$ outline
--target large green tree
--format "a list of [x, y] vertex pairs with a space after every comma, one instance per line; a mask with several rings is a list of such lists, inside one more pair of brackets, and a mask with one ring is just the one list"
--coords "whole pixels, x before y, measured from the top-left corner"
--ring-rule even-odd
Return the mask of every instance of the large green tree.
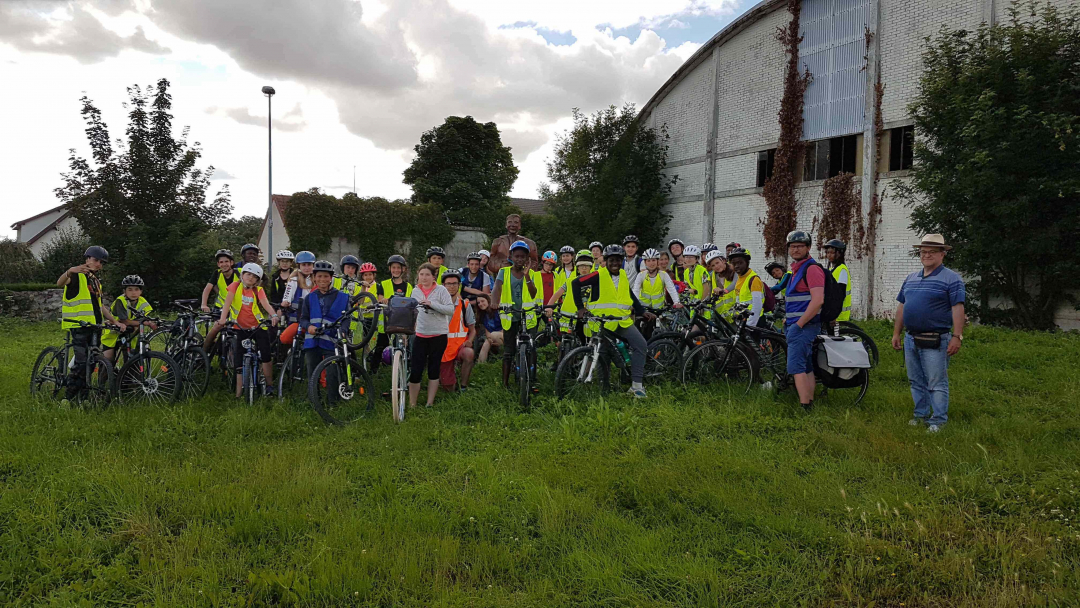
[[[504, 216], [509, 202], [509, 193], [520, 172], [514, 164], [510, 148], [503, 145], [497, 125], [493, 122], [479, 123], [470, 116], [450, 116], [440, 125], [424, 133], [415, 148], [416, 156], [404, 173], [403, 182], [413, 188], [412, 202], [420, 205], [435, 204], [444, 210], [449, 221], [456, 225], [478, 226], [487, 230], [496, 229], [491, 217]], [[501, 229], [503, 220], [498, 218], [497, 227]]]
[[173, 131], [172, 100], [166, 78], [146, 88], [135, 86], [128, 88], [126, 139], [114, 142], [98, 108], [85, 95], [81, 101], [91, 155], [90, 161], [71, 151], [68, 172], [63, 174], [64, 184], [55, 191], [59, 199], [69, 205], [80, 226], [92, 242], [104, 246], [110, 253], [105, 286], [116, 291], [124, 274], [139, 274], [146, 281], [146, 294], [149, 300], [163, 303], [179, 297], [194, 297], [201, 289], [213, 267], [213, 248], [218, 244], [211, 231], [231, 214], [227, 185], [212, 200], [206, 197], [214, 167], [203, 170], [195, 166], [201, 155], [199, 143], [188, 144], [186, 127], [177, 138]]
[[[926, 67], [910, 110], [916, 124], [917, 139], [912, 183], [900, 191], [912, 206], [912, 228], [920, 233], [941, 232], [956, 246], [946, 262], [976, 279], [968, 287], [984, 306], [994, 296], [1003, 296], [1015, 306], [1007, 320], [1029, 328], [1052, 328], [1055, 311], [1072, 296], [1060, 284], [1080, 263], [1080, 150], [1080, 21], [1075, 10], [1065, 12], [1032, 3], [1014, 6], [1006, 23], [981, 27], [976, 31], [942, 31], [928, 46], [922, 58]], [[983, 309], [980, 316], [989, 321], [1002, 313]]]
[[[671, 215], [665, 211], [668, 196], [677, 178], [664, 173], [668, 150], [666, 133], [651, 128], [638, 121], [635, 106], [628, 104], [620, 108], [612, 106], [588, 116], [574, 108], [574, 127], [558, 138], [554, 156], [547, 164], [547, 174], [551, 183], [542, 185], [540, 193], [555, 221], [542, 221], [541, 226], [547, 234], [554, 231], [563, 242], [584, 244], [593, 240], [609, 243], [619, 242], [627, 234], [636, 234], [644, 245], [658, 244], [666, 235]], [[560, 244], [555, 240], [547, 246]]]

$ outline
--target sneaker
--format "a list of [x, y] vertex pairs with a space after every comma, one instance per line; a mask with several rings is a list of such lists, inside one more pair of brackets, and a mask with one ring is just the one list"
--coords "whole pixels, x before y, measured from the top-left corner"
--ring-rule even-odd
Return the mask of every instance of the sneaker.
[[637, 389], [631, 388], [628, 392], [632, 397], [637, 398], [646, 398], [646, 391], [642, 388]]
[[805, 412], [810, 412], [813, 408], [813, 402], [809, 402], [811, 403], [801, 404]]
[[467, 386], [459, 386], [458, 388], [458, 392], [461, 393], [467, 392], [469, 387]]
[[937, 425], [929, 425], [927, 429], [927, 433], [930, 434], [937, 433], [941, 431], [941, 427]]
[[910, 420], [909, 419], [908, 425], [914, 427], [919, 426], [925, 423], [925, 420], [921, 418], [914, 418]]

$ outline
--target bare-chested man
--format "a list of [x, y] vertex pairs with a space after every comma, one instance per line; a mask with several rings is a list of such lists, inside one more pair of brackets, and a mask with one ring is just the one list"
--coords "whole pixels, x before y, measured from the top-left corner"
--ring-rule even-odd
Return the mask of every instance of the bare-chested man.
[[500, 268], [508, 265], [509, 248], [515, 241], [522, 240], [530, 247], [530, 267], [534, 269], [538, 268], [538, 251], [535, 242], [518, 234], [521, 227], [520, 215], [512, 214], [506, 217], [506, 226], [507, 234], [498, 237], [493, 241], [490, 252], [490, 256], [486, 268], [492, 276], [496, 276]]

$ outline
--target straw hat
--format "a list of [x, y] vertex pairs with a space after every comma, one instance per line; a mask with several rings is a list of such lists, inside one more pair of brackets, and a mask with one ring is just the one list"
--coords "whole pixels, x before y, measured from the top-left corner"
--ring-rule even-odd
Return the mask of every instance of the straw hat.
[[924, 236], [919, 244], [913, 246], [913, 248], [932, 247], [939, 248], [947, 251], [952, 249], [952, 247], [946, 244], [943, 234], [932, 233]]

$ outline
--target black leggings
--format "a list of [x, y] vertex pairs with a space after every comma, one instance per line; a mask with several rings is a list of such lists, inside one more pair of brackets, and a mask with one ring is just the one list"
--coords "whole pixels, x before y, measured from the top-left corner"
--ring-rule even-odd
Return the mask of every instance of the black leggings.
[[445, 334], [426, 338], [418, 336], [414, 337], [410, 362], [410, 373], [409, 382], [414, 384], [421, 383], [424, 366], [427, 368], [429, 381], [439, 380], [440, 374], [440, 369], [442, 357], [447, 346], [448, 338]]

